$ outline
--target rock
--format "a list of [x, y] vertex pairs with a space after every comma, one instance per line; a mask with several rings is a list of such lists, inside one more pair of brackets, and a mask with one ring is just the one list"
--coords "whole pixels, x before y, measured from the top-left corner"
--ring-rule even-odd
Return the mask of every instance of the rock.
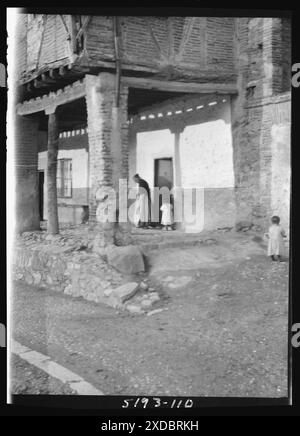
[[212, 238], [207, 238], [209, 239], [205, 239], [204, 242], [205, 245], [213, 245], [217, 244], [217, 240], [216, 240]]
[[239, 221], [235, 226], [236, 231], [239, 232], [251, 230], [252, 226], [253, 228], [253, 223], [249, 221]]
[[150, 299], [152, 302], [152, 304], [158, 301], [160, 301], [160, 298], [158, 294], [156, 293], [154, 293], [150, 295]]
[[131, 304], [127, 305], [126, 309], [131, 313], [140, 313], [142, 312], [141, 307], [137, 305], [136, 305]]
[[228, 232], [229, 232], [234, 228], [232, 227], [226, 227], [222, 228], [218, 228], [217, 230], [221, 232], [225, 232], [223, 233]]
[[113, 291], [113, 289], [106, 289], [104, 292], [104, 296], [106, 297], [110, 297], [110, 296]]
[[141, 305], [142, 308], [146, 309], [151, 307], [153, 303], [150, 299], [144, 299], [146, 300], [142, 300]]
[[67, 295], [71, 295], [72, 293], [72, 285], [69, 284], [64, 290], [64, 293]]
[[144, 296], [143, 294], [140, 298], [140, 300], [144, 300], [149, 298], [150, 295], [146, 294]]
[[184, 276], [180, 277], [173, 277], [174, 281], [170, 283], [169, 281], [167, 284], [167, 286], [172, 289], [175, 289], [186, 286], [187, 285], [192, 281], [192, 277]]
[[117, 288], [112, 290], [112, 291], [109, 296], [116, 300], [119, 304], [123, 304], [126, 301], [135, 295], [139, 288], [139, 287], [138, 283], [134, 282], [130, 283], [128, 283]]
[[119, 308], [120, 304], [118, 299], [111, 295], [110, 296], [106, 302], [108, 305], [114, 308]]
[[147, 316], [152, 316], [152, 315], [160, 313], [164, 311], [166, 309], [155, 309], [157, 310], [153, 310], [149, 312], [148, 312]]
[[145, 271], [145, 266], [143, 257], [141, 252], [138, 247], [134, 246], [128, 246], [124, 247], [111, 247], [106, 250], [107, 259], [108, 263], [119, 271], [126, 274], [136, 274]]
[[39, 285], [41, 281], [42, 276], [41, 275], [40, 273], [33, 273], [32, 276], [33, 274], [34, 281], [34, 285]]
[[143, 291], [148, 291], [149, 287], [149, 285], [144, 281], [140, 283], [140, 289]]

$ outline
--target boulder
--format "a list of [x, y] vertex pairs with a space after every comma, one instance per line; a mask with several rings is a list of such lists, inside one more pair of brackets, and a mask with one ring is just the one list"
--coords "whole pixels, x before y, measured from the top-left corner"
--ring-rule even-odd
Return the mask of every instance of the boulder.
[[145, 271], [145, 266], [143, 256], [141, 252], [138, 247], [134, 246], [119, 247], [115, 246], [109, 248], [106, 250], [107, 260], [108, 263], [119, 271], [125, 274], [136, 274]]
[[124, 304], [124, 302], [128, 300], [135, 295], [139, 288], [139, 284], [134, 282], [130, 283], [128, 283], [112, 290], [112, 291], [109, 296], [109, 299], [115, 300], [119, 305]]

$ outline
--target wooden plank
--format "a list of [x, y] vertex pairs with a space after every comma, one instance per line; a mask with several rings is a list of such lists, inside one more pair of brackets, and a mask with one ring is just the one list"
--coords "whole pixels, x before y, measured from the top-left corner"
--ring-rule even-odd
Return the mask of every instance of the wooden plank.
[[172, 92], [200, 93], [209, 93], [230, 94], [234, 94], [238, 93], [238, 89], [236, 83], [230, 83], [226, 84], [222, 83], [200, 83], [168, 81], [164, 81], [148, 78], [122, 77], [122, 83], [128, 87], [152, 90], [150, 89]]
[[51, 92], [51, 93], [44, 96], [29, 100], [17, 105], [17, 114], [22, 116], [43, 111], [46, 111], [50, 108], [59, 106], [84, 97], [86, 92], [84, 79], [83, 79], [55, 92]]
[[160, 57], [164, 57], [159, 43], [155, 35], [151, 25], [150, 23], [150, 19], [148, 19], [146, 20], [149, 31], [153, 42], [156, 48], [157, 52], [159, 56]]
[[[111, 69], [115, 69], [115, 64], [114, 60], [110, 61], [103, 61], [98, 59], [88, 60], [83, 60], [79, 59], [72, 67], [80, 69], [81, 67], [85, 69], [84, 71], [86, 72], [86, 69], [91, 69], [99, 67], [107, 68]], [[158, 68], [149, 67], [142, 65], [137, 65], [137, 59], [131, 57], [126, 54], [123, 54], [122, 69], [127, 70], [146, 72], [153, 73], [158, 73]], [[127, 62], [133, 62], [132, 63]]]

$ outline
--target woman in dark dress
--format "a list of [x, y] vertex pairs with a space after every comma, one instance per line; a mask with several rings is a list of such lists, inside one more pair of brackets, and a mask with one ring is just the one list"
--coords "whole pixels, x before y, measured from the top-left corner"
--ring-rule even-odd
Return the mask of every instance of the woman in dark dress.
[[148, 183], [137, 174], [133, 177], [133, 178], [136, 183], [138, 184], [139, 188], [138, 196], [139, 206], [139, 222], [138, 227], [146, 228], [150, 223], [151, 221], [151, 196], [150, 189]]

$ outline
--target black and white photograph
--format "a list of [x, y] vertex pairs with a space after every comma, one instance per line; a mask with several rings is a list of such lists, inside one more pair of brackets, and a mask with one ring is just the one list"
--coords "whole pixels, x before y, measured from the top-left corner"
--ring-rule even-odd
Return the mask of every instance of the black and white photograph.
[[119, 409], [141, 408], [192, 409], [197, 398], [290, 400], [289, 358], [289, 322], [292, 90], [292, 21], [289, 13], [240, 15], [236, 13], [186, 14], [160, 14], [159, 7], [151, 14], [108, 15], [89, 11], [45, 14], [43, 8], [34, 10], [7, 8], [8, 55], [7, 174], [8, 196], [9, 380], [8, 393], [11, 399], [20, 396], [117, 397]]

